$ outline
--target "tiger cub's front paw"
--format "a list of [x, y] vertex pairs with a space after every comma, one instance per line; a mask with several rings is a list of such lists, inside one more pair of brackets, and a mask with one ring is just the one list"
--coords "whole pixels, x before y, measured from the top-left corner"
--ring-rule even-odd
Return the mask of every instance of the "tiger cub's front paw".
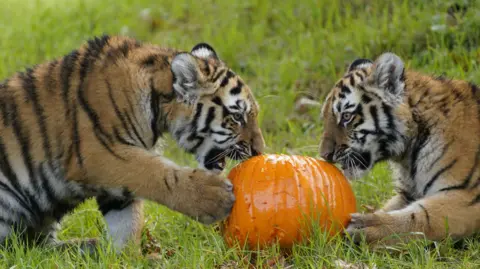
[[227, 178], [221, 176], [205, 170], [199, 169], [187, 169], [178, 173], [179, 179], [179, 184], [182, 188], [181, 193], [177, 193], [178, 197], [175, 209], [205, 224], [210, 224], [223, 219], [229, 215], [233, 206], [235, 199], [233, 192], [233, 186]]
[[365, 237], [365, 241], [368, 243], [373, 243], [384, 239], [388, 236], [394, 233], [392, 228], [395, 224], [395, 220], [387, 212], [378, 211], [374, 213], [363, 214], [357, 213], [351, 214], [351, 220], [345, 232], [348, 233], [355, 243], [360, 243], [362, 237]]

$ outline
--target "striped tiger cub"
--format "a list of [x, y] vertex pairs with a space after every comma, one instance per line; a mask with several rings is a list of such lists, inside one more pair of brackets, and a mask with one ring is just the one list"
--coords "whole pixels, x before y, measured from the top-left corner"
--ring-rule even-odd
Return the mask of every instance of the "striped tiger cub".
[[403, 61], [394, 53], [384, 53], [373, 62], [367, 59], [359, 59], [354, 61], [326, 98], [322, 112], [324, 131], [320, 149], [321, 156], [326, 160], [340, 164], [345, 174], [351, 178], [361, 177], [377, 163], [386, 160], [390, 162], [397, 188], [396, 195], [389, 200], [382, 209], [370, 214], [353, 214], [347, 232], [357, 241], [364, 237], [367, 242], [392, 244], [418, 237], [434, 240], [441, 240], [445, 238], [461, 239], [480, 231], [480, 89], [475, 85], [466, 81], [434, 77], [411, 70], [405, 69]]
[[[143, 220], [142, 200], [151, 200], [206, 224], [221, 220], [229, 214], [234, 200], [231, 183], [219, 173], [224, 169], [226, 158], [240, 160], [262, 153], [264, 141], [257, 122], [259, 107], [250, 89], [243, 80], [220, 60], [212, 47], [204, 43], [194, 46], [190, 53], [145, 43], [127, 37], [105, 36], [94, 38], [62, 58], [34, 66], [3, 81], [0, 86], [0, 241], [4, 242], [13, 231], [19, 231], [28, 240], [34, 242], [49, 242], [62, 245], [55, 237], [55, 228], [62, 217], [88, 198], [95, 198], [106, 221], [109, 235], [118, 252], [129, 242], [139, 243]], [[154, 146], [165, 133], [171, 134], [179, 146], [194, 155], [199, 164], [199, 168], [182, 167], [154, 152]]]

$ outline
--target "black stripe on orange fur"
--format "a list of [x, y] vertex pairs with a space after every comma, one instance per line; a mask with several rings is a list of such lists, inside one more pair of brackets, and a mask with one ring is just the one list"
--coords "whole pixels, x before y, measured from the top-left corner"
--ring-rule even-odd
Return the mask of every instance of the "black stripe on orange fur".
[[417, 167], [417, 162], [419, 153], [424, 147], [428, 142], [430, 135], [431, 132], [426, 123], [424, 122], [419, 118], [414, 115], [414, 120], [417, 124], [417, 129], [418, 133], [412, 148], [412, 150], [410, 162], [410, 176], [412, 180], [414, 180], [416, 175]]
[[[109, 98], [112, 105], [115, 113], [117, 117], [120, 121], [124, 131], [127, 134], [131, 141], [135, 141], [129, 129], [128, 129], [126, 121], [120, 110], [120, 109], [113, 95], [113, 91], [112, 87], [110, 83], [106, 78], [105, 82], [107, 86]], [[121, 135], [118, 131], [116, 128], [114, 134], [119, 141], [120, 139], [122, 143], [127, 144], [131, 144], [126, 141]]]
[[222, 80], [221, 85], [220, 83], [220, 87], [225, 87], [228, 83], [230, 79], [231, 78], [235, 76], [235, 74], [230, 70], [229, 69], [226, 73], [226, 74]]
[[131, 129], [135, 135], [136, 139], [142, 144], [142, 146], [146, 148], [147, 146], [141, 135], [134, 122], [132, 119], [132, 116], [135, 120], [135, 116], [134, 115], [130, 116], [131, 115], [127, 113], [129, 112], [125, 112], [125, 116], [128, 123], [130, 125], [129, 128], [126, 129], [130, 130]]
[[480, 203], [480, 194], [478, 194], [470, 203], [469, 205], [472, 206], [477, 204]]
[[442, 168], [436, 173], [434, 175], [427, 183], [424, 188], [423, 192], [423, 196], [427, 194], [429, 190], [438, 179], [441, 175], [449, 170], [457, 163], [457, 159], [455, 159], [446, 166]]
[[419, 204], [419, 206], [424, 212], [427, 223], [427, 224], [430, 228], [430, 216], [428, 212], [425, 207], [421, 204]]
[[[66, 121], [72, 121], [72, 138], [72, 143], [69, 147], [66, 159], [68, 164], [72, 158], [74, 154], [76, 154], [78, 163], [81, 167], [83, 164], [83, 158], [80, 152], [80, 140], [78, 135], [78, 131], [77, 114], [76, 109], [71, 107], [70, 100], [70, 84], [71, 78], [78, 60], [79, 54], [78, 50], [71, 51], [71, 53], [64, 57], [60, 67], [60, 82], [62, 86], [62, 99], [64, 104]], [[72, 109], [76, 110], [72, 113]]]
[[469, 185], [475, 172], [478, 171], [478, 167], [480, 159], [480, 147], [479, 147], [476, 154], [474, 163], [468, 174], [462, 182], [461, 184], [456, 185], [443, 188], [438, 191], [441, 191], [456, 190], [463, 189], [467, 188]]
[[210, 129], [210, 125], [213, 120], [214, 120], [215, 116], [215, 107], [213, 106], [208, 109], [207, 116], [204, 123], [205, 126], [198, 132], [204, 133], [208, 131]]
[[[13, 101], [11, 111], [13, 120], [12, 125], [14, 133], [21, 150], [21, 155], [29, 176], [30, 185], [34, 188], [34, 192], [38, 192], [39, 188], [38, 182], [35, 179], [34, 163], [31, 154], [31, 143], [28, 128], [22, 125], [22, 120], [18, 112], [18, 108], [17, 104]], [[41, 213], [40, 207], [34, 197], [35, 195], [31, 193], [27, 189], [24, 193], [35, 215], [38, 219], [42, 219], [37, 215]], [[21, 76], [20, 75], [21, 80], [26, 79]]]
[[45, 153], [46, 157], [46, 161], [48, 162], [52, 161], [52, 152], [50, 143], [50, 139], [48, 135], [47, 120], [44, 114], [44, 109], [39, 100], [36, 86], [35, 85], [35, 78], [33, 72], [35, 71], [32, 69], [27, 69], [23, 81], [23, 87], [26, 92], [27, 96], [27, 100], [30, 100], [31, 102], [37, 118], [37, 122], [40, 130], [40, 136], [42, 137], [43, 145], [43, 149]]
[[200, 104], [197, 104], [196, 111], [193, 118], [192, 123], [192, 127], [193, 131], [191, 135], [188, 138], [188, 140], [194, 140], [196, 137], [196, 132], [198, 125], [198, 121], [201, 115], [202, 110], [204, 105], [202, 103], [198, 103]]
[[[94, 108], [89, 104], [84, 87], [85, 79], [94, 62], [102, 52], [104, 48], [108, 43], [109, 37], [107, 36], [103, 36], [100, 38], [96, 38], [89, 40], [80, 65], [80, 80], [77, 92], [78, 100], [84, 112], [86, 112], [93, 126], [92, 127], [97, 138], [104, 148], [117, 158], [120, 159], [125, 159], [113, 151], [112, 147], [113, 141], [112, 135], [108, 132], [105, 129], [102, 125], [100, 118]], [[126, 48], [121, 47], [128, 52], [128, 43], [126, 40], [122, 46], [127, 46]]]
[[47, 90], [49, 93], [53, 93], [55, 90], [56, 82], [54, 78], [53, 73], [54, 69], [58, 66], [58, 60], [53, 60], [48, 64], [48, 68], [44, 78], [45, 83], [44, 86]]

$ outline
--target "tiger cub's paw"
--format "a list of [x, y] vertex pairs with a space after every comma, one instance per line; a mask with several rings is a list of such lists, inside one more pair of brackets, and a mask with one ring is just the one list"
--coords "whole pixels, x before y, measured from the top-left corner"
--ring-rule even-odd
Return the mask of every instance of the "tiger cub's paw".
[[[385, 212], [377, 211], [378, 212], [365, 214], [355, 213], [351, 214], [351, 220], [345, 232], [348, 233], [355, 243], [360, 243], [364, 236], [366, 243], [372, 243], [377, 242], [380, 240], [387, 243], [386, 238], [394, 233], [395, 219]], [[402, 223], [397, 223], [398, 226]]]
[[178, 193], [179, 198], [174, 209], [179, 211], [204, 224], [210, 224], [223, 219], [229, 215], [233, 206], [235, 199], [233, 192], [233, 186], [227, 178], [202, 169], [186, 169], [178, 172], [179, 180], [179, 185], [181, 185], [182, 193]]

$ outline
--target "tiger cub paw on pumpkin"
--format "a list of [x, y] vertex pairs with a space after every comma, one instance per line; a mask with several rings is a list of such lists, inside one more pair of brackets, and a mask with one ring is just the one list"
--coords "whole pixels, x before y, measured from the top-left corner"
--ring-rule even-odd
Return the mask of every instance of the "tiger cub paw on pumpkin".
[[235, 198], [233, 191], [233, 186], [228, 179], [212, 172], [206, 170], [185, 168], [176, 172], [178, 183], [176, 187], [178, 188], [175, 192], [172, 208], [204, 224], [210, 224], [224, 219], [230, 214]]

